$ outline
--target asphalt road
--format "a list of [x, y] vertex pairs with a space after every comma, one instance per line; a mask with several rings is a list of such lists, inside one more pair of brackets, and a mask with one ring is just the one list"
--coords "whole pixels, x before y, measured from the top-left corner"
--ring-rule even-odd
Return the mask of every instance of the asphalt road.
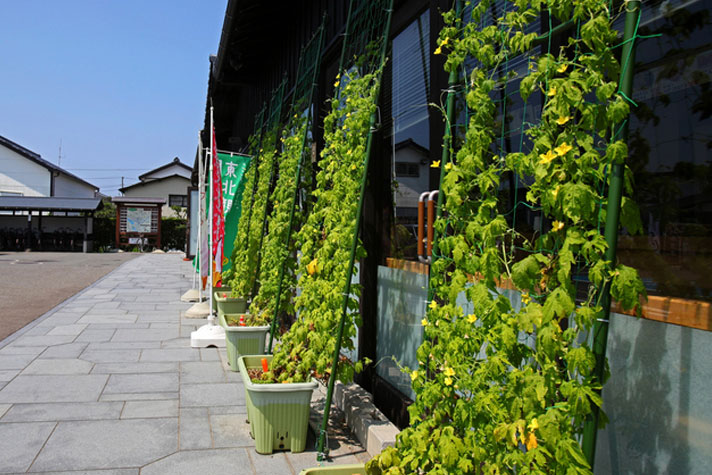
[[0, 252], [0, 341], [99, 279], [123, 263], [140, 255], [136, 253], [94, 253], [20, 252]]

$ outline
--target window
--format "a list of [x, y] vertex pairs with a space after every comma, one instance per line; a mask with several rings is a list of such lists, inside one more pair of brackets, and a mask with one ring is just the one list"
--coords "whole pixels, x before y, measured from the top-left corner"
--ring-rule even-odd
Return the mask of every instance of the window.
[[712, 188], [712, 81], [712, 37], [710, 33], [712, 0], [697, 2], [688, 2], [684, 8], [670, 8], [664, 1], [656, 8], [643, 9], [645, 14], [641, 22], [641, 34], [659, 36], [639, 42], [637, 49], [633, 97], [638, 106], [631, 108], [629, 149], [631, 154], [628, 163], [634, 174], [634, 197], [640, 208], [644, 234], [636, 236], [623, 234], [619, 240], [619, 256], [622, 262], [638, 269], [650, 295], [711, 301], [712, 297], [712, 281], [708, 278], [712, 263], [712, 209], [710, 195]]
[[170, 196], [169, 194], [169, 206], [172, 206], [187, 207], [188, 202], [187, 199], [187, 195], [175, 195], [171, 194]]
[[418, 163], [400, 162], [395, 162], [395, 169], [396, 177], [414, 177], [416, 178], [420, 176], [419, 169], [420, 165]]
[[429, 168], [430, 160], [429, 142], [430, 126], [428, 104], [430, 93], [430, 58], [431, 54], [429, 10], [414, 19], [403, 31], [393, 38], [390, 74], [384, 80], [384, 108], [386, 137], [391, 151], [393, 202], [392, 243], [388, 257], [417, 261], [417, 208], [420, 194], [431, 189]]

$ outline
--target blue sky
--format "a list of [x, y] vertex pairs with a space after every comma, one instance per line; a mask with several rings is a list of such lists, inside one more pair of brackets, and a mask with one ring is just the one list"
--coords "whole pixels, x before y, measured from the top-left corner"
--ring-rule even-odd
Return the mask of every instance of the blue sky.
[[0, 134], [39, 154], [55, 164], [58, 160], [60, 140], [62, 144], [61, 166], [101, 188], [104, 194], [117, 195], [122, 175], [126, 185], [135, 182], [138, 175], [172, 160], [175, 156], [192, 166], [197, 145], [197, 135], [203, 124], [210, 54], [216, 54], [227, 0], [23, 0], [2, 2], [2, 18], [0, 29]]

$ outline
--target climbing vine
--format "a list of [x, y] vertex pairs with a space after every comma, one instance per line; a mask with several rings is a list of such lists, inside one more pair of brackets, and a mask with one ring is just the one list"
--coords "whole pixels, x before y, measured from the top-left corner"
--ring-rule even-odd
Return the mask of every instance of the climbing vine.
[[[314, 377], [326, 380], [332, 371], [331, 360], [336, 344], [336, 337], [343, 300], [343, 290], [347, 277], [350, 250], [357, 218], [359, 189], [365, 172], [366, 146], [378, 93], [380, 71], [359, 75], [354, 67], [353, 72], [341, 74], [334, 87], [341, 91], [339, 98], [331, 101], [331, 110], [324, 121], [324, 148], [321, 153], [315, 188], [313, 192], [314, 206], [296, 237], [302, 251], [297, 270], [300, 294], [295, 300], [298, 318], [276, 347], [271, 370], [263, 376], [265, 381], [302, 382]], [[348, 304], [348, 317], [343, 341], [345, 349], [351, 349], [355, 322], [359, 317], [358, 297], [361, 291], [354, 285]], [[350, 380], [355, 369], [361, 365], [339, 364], [339, 379]], [[364, 248], [359, 244], [357, 258], [365, 256]]]
[[223, 273], [222, 280], [223, 286], [232, 288], [232, 281], [235, 275], [235, 264], [237, 260], [237, 254], [246, 252], [247, 242], [242, 236], [246, 235], [249, 221], [249, 216], [254, 195], [252, 192], [255, 182], [257, 165], [256, 164], [258, 144], [259, 138], [253, 134], [248, 139], [248, 149], [253, 157], [244, 175], [244, 191], [241, 200], [241, 214], [238, 223], [238, 229], [230, 257], [231, 266], [227, 271]]
[[[260, 253], [260, 247], [264, 218], [267, 211], [267, 203], [275, 156], [277, 155], [276, 144], [277, 133], [276, 128], [267, 132], [264, 137], [262, 147], [253, 160], [257, 160], [257, 166], [252, 166], [253, 171], [248, 173], [246, 178], [245, 193], [243, 193], [243, 210], [238, 227], [237, 240], [244, 240], [238, 248], [233, 262], [234, 276], [230, 283], [234, 295], [238, 297], [250, 297], [257, 275], [257, 269]], [[250, 193], [250, 185], [254, 186], [255, 172], [257, 179], [255, 193]], [[249, 205], [251, 201], [251, 211], [247, 212], [245, 204]]]
[[[294, 199], [295, 187], [308, 190], [312, 176], [308, 173], [310, 160], [305, 158], [302, 169], [300, 183], [297, 183], [297, 170], [300, 161], [307, 151], [304, 138], [308, 122], [306, 116], [293, 115], [281, 139], [283, 149], [280, 156], [278, 178], [270, 200], [274, 205], [268, 220], [268, 227], [262, 250], [262, 262], [260, 268], [260, 284], [259, 289], [250, 306], [250, 313], [261, 316], [266, 320], [271, 321], [279, 285], [280, 268], [284, 266], [282, 288], [279, 310], [281, 314], [293, 314], [293, 293], [296, 286], [296, 240], [292, 239], [290, 244], [286, 242], [290, 224], [290, 213], [295, 204]], [[294, 215], [294, 222], [290, 225], [295, 229], [299, 229], [304, 217], [298, 210]]]
[[[608, 1], [599, 0], [511, 2], [509, 10], [486, 20], [493, 10], [491, 0], [473, 2], [470, 21], [462, 22], [452, 11], [445, 14], [436, 52], [448, 55], [445, 68], [450, 72], [474, 64], [465, 81], [469, 122], [454, 161], [444, 165], [442, 218], [437, 221], [437, 258], [431, 270], [431, 287], [435, 292], [422, 322], [426, 339], [417, 352], [418, 368], [408, 369], [417, 399], [409, 409], [411, 426], [400, 433], [396, 446], [385, 450], [368, 464], [368, 473], [591, 473], [579, 444], [584, 421], [601, 402], [599, 391], [604, 383], [595, 377], [595, 357], [586, 336], [601, 313], [597, 290], [610, 281], [612, 296], [626, 308], [636, 307], [645, 290], [635, 269], [605, 261], [606, 242], [600, 232], [608, 204], [604, 194], [612, 163], [624, 164], [628, 147], [616, 134], [629, 112], [628, 99], [618, 92], [619, 65], [614, 49], [620, 40], [612, 28]], [[519, 81], [519, 95], [524, 104], [536, 95], [542, 101], [539, 122], [523, 124], [526, 140], [518, 152], [503, 150], [496, 145], [503, 128], [502, 93], [511, 81]], [[538, 53], [534, 46], [540, 43], [529, 25], [546, 13], [552, 21], [574, 21], [574, 33], [559, 51]], [[533, 233], [519, 233], [514, 223], [518, 201], [540, 216], [542, 226]], [[631, 233], [640, 229], [637, 207], [627, 198], [623, 200], [622, 223]], [[508, 60], [525, 54], [530, 68], [502, 73]], [[522, 197], [502, 193], [503, 176], [516, 178]], [[588, 289], [574, 285], [587, 277]], [[625, 192], [631, 194], [630, 179]]]

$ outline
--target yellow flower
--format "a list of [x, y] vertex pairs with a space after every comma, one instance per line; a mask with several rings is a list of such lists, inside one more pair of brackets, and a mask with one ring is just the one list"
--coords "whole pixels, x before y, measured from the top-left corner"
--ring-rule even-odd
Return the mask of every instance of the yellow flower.
[[442, 54], [442, 51], [441, 46], [438, 46], [434, 52], [434, 55], [438, 55]]
[[554, 198], [556, 198], [560, 190], [560, 185], [557, 185], [555, 189], [554, 189], [552, 193], [553, 193]]
[[526, 305], [527, 304], [531, 301], [531, 299], [530, 295], [526, 292], [525, 292], [521, 294], [521, 299], [522, 303]]
[[573, 147], [564, 142], [559, 146], [554, 149], [557, 155], [562, 156], [566, 155], [569, 151], [571, 151]]
[[529, 424], [528, 427], [531, 432], [539, 428], [538, 422], [536, 418], [533, 418]]
[[447, 37], [445, 38], [444, 38], [441, 44], [441, 46], [447, 45], [449, 42], [449, 38]]
[[547, 93], [547, 96], [552, 97], [554, 97], [556, 95], [557, 91], [556, 87], [552, 87]]
[[356, 163], [355, 165], [354, 163], [351, 167], [351, 169], [352, 171], [357, 169]]
[[538, 445], [537, 439], [534, 433], [530, 432], [527, 437], [526, 442], [526, 444], [527, 450], [531, 450], [537, 447]]
[[449, 170], [448, 171], [452, 169], [453, 167], [453, 166], [452, 162], [449, 162], [444, 166], [445, 170]]
[[430, 166], [432, 168], [438, 168], [440, 165], [440, 160], [436, 160], [438, 161], [433, 161]]
[[455, 371], [452, 368], [448, 367], [444, 370], [443, 374], [444, 373], [447, 377], [451, 377], [455, 375]]
[[307, 270], [310, 276], [317, 272], [318, 268], [317, 263], [317, 259], [315, 258], [308, 264], [307, 265]]
[[471, 324], [475, 323], [476, 319], [477, 321], [477, 316], [473, 314], [469, 314], [467, 318], [468, 322]]
[[421, 321], [422, 326], [425, 327], [429, 325], [429, 323], [427, 319], [423, 318]]
[[339, 80], [337, 79], [334, 84], [335, 89], [337, 87], [339, 87]]
[[410, 376], [412, 381], [414, 381], [419, 377], [419, 373], [416, 369], [415, 371], [411, 372]]
[[563, 73], [567, 70], [568, 66], [568, 64], [564, 63], [565, 64], [561, 64], [557, 69], [558, 74], [559, 73]]
[[452, 380], [450, 377], [446, 377], [444, 381], [444, 383], [447, 387], [448, 386], [452, 385]]
[[570, 120], [570, 116], [566, 115], [568, 116], [560, 116], [557, 120], [556, 118], [556, 123], [563, 126], [564, 125]]
[[556, 232], [557, 232], [563, 229], [564, 227], [564, 223], [559, 221], [554, 221], [552, 224], [552, 230]]
[[433, 310], [437, 308], [437, 302], [434, 300], [432, 300], [429, 305], [429, 307], [432, 311]]
[[557, 156], [553, 151], [549, 150], [546, 154], [541, 154], [539, 155], [540, 159], [540, 163], [544, 164], [548, 164], [549, 163], [557, 157]]

